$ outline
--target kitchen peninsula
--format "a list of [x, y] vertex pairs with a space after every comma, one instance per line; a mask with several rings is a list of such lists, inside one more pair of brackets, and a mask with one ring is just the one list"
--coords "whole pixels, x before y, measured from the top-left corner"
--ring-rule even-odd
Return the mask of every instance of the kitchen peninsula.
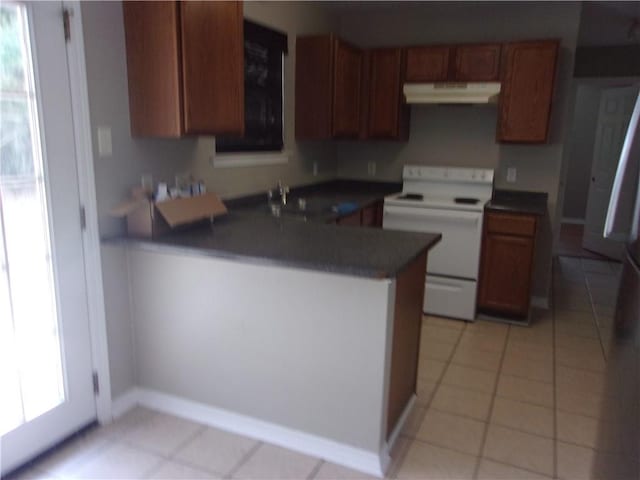
[[389, 463], [389, 451], [414, 402], [427, 251], [440, 240], [440, 234], [423, 234], [344, 226], [255, 213], [251, 208], [234, 210], [214, 223], [150, 240], [126, 239], [108, 243], [127, 250], [137, 373], [136, 402], [313, 455], [374, 475], [383, 475]]

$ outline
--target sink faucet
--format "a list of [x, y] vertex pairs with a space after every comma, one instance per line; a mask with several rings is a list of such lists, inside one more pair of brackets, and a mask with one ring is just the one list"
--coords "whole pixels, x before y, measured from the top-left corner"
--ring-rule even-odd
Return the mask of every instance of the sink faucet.
[[287, 196], [290, 190], [288, 186], [283, 185], [282, 181], [279, 180], [277, 185], [279, 194], [280, 194], [281, 202], [282, 206], [287, 204]]

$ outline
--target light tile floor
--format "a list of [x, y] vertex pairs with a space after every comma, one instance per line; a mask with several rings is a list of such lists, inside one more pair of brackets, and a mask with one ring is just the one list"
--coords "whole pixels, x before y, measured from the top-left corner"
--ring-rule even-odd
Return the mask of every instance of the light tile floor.
[[[613, 308], [620, 269], [618, 263], [563, 257], [554, 261], [553, 310], [534, 311], [530, 328], [483, 321], [470, 323], [425, 316], [422, 331], [417, 405], [394, 450], [389, 478], [408, 479], [588, 479], [638, 479], [638, 445], [637, 350], [618, 345], [611, 333]], [[312, 457], [143, 408], [134, 409], [112, 424], [84, 433], [16, 474], [14, 478], [174, 478], [303, 479], [346, 479], [371, 477]]]

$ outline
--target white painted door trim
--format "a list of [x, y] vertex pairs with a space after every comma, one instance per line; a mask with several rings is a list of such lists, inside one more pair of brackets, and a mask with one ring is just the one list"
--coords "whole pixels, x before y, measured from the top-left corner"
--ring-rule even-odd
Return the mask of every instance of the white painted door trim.
[[85, 55], [80, 0], [63, 1], [63, 6], [70, 11], [69, 18], [71, 37], [67, 45], [67, 52], [70, 80], [79, 189], [80, 200], [85, 210], [86, 227], [83, 233], [83, 244], [85, 256], [85, 274], [87, 285], [87, 296], [93, 368], [99, 379], [99, 392], [96, 397], [96, 406], [97, 418], [100, 423], [107, 423], [112, 420], [112, 406], [107, 337], [102, 275], [93, 154]]

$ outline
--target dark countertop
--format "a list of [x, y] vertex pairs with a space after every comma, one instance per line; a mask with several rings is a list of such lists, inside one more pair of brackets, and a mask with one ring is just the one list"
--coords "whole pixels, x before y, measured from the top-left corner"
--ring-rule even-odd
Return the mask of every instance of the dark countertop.
[[330, 225], [287, 218], [277, 218], [267, 215], [257, 216], [231, 213], [223, 217], [216, 218], [214, 224], [172, 233], [152, 240], [125, 238], [115, 240], [155, 248], [170, 249], [176, 251], [269, 265], [300, 268], [372, 278], [392, 278], [426, 249], [430, 248], [440, 240], [441, 234], [412, 233], [378, 229]]
[[171, 233], [155, 239], [118, 238], [106, 241], [121, 242], [151, 248], [244, 261], [261, 264], [299, 268], [373, 278], [392, 278], [424, 251], [434, 246], [442, 238], [439, 233], [415, 233], [359, 227], [337, 226], [330, 222], [339, 216], [330, 207], [341, 202], [354, 202], [361, 208], [380, 200], [387, 195], [401, 190], [401, 184], [388, 184], [367, 182], [333, 181], [291, 190], [290, 204], [297, 205], [297, 198], [302, 197], [307, 201], [307, 211], [302, 215], [284, 215], [278, 218], [272, 216], [266, 205], [266, 194], [225, 201], [231, 213], [215, 219], [213, 225], [204, 225]]
[[[345, 202], [357, 204], [360, 209], [373, 204], [386, 196], [402, 191], [402, 183], [388, 182], [370, 182], [354, 180], [332, 180], [315, 184], [292, 188], [288, 196], [288, 204], [287, 208], [290, 213], [296, 213], [310, 221], [324, 223], [334, 222], [337, 218], [350, 214], [340, 214], [332, 207]], [[225, 200], [224, 202], [230, 211], [240, 213], [265, 215], [268, 211], [265, 192], [260, 194]], [[297, 207], [300, 197], [306, 201], [306, 209], [301, 212]]]
[[516, 191], [514, 190], [500, 190], [498, 189], [493, 191], [493, 197], [486, 206], [487, 210], [501, 211], [517, 213], [530, 214], [541, 216], [547, 215], [547, 204], [548, 194], [544, 192]]

